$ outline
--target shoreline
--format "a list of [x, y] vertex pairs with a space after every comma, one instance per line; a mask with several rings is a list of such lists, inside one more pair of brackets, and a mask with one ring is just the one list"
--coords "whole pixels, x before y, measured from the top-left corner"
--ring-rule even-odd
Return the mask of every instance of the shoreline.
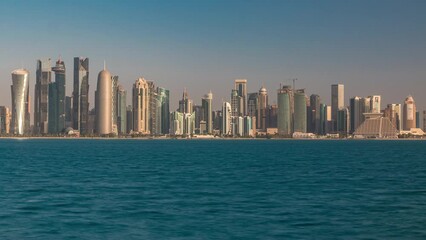
[[387, 138], [359, 138], [355, 139], [351, 138], [268, 138], [228, 138], [216, 137], [208, 138], [204, 137], [198, 138], [197, 137], [191, 138], [181, 138], [159, 137], [132, 137], [128, 138], [124, 137], [122, 138], [118, 137], [114, 138], [102, 137], [36, 137], [33, 136], [29, 137], [0, 137], [0, 140], [4, 139], [7, 140], [214, 140], [212, 141], [219, 140], [235, 140], [239, 141], [258, 140], [286, 141], [367, 141], [371, 140], [380, 141], [422, 141], [426, 140], [426, 138], [393, 138], [395, 139]]

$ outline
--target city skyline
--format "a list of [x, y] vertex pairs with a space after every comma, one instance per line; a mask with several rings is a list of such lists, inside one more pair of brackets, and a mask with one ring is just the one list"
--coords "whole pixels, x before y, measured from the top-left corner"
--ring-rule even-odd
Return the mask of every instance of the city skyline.
[[[94, 91], [96, 84], [96, 73], [101, 71], [105, 59], [111, 74], [119, 76], [124, 88], [129, 92], [135, 80], [142, 76], [170, 90], [170, 109], [176, 109], [182, 92], [185, 87], [196, 105], [200, 105], [203, 95], [211, 90], [214, 95], [213, 109], [221, 109], [221, 99], [229, 100], [235, 79], [247, 79], [247, 93], [257, 92], [263, 85], [268, 90], [270, 105], [277, 102], [275, 91], [281, 83], [291, 85], [290, 79], [297, 78], [296, 88], [305, 88], [307, 95], [318, 94], [327, 105], [331, 103], [329, 85], [337, 83], [345, 84], [345, 106], [349, 106], [349, 98], [356, 96], [382, 95], [382, 109], [388, 103], [401, 103], [409, 93], [415, 98], [419, 110], [425, 109], [426, 96], [421, 92], [425, 89], [424, 69], [426, 50], [422, 47], [426, 33], [421, 24], [426, 18], [419, 9], [426, 4], [421, 1], [379, 1], [371, 3], [367, 1], [347, 2], [329, 1], [315, 2], [311, 1], [295, 2], [226, 1], [180, 2], [137, 2], [129, 1], [125, 4], [93, 1], [84, 4], [80, 14], [89, 17], [76, 18], [71, 14], [80, 3], [44, 1], [37, 2], [1, 1], [0, 6], [0, 30], [5, 33], [0, 43], [6, 46], [0, 56], [0, 104], [11, 107], [10, 86], [10, 72], [23, 66], [30, 71], [30, 96], [33, 101], [36, 76], [36, 59], [57, 59], [60, 55], [66, 65], [72, 67], [72, 59], [77, 56], [90, 57], [91, 73], [89, 80], [90, 90], [89, 95], [90, 109], [94, 107]], [[72, 90], [73, 68], [68, 66], [66, 70], [66, 95], [70, 97]], [[60, 17], [44, 17], [39, 14], [43, 9], [66, 10]], [[12, 13], [25, 3], [31, 11], [19, 17]], [[106, 18], [99, 13], [105, 11], [116, 12], [116, 17]], [[138, 10], [145, 10], [139, 15]], [[31, 110], [35, 107], [32, 101]]]

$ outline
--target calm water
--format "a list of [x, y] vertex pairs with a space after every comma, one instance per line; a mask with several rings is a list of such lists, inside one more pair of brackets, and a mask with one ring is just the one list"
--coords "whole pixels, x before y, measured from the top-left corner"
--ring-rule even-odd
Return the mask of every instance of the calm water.
[[30, 140], [0, 140], [0, 239], [287, 239], [291, 238], [316, 239], [352, 239], [356, 238], [391, 239], [426, 239], [426, 141], [341, 141], [213, 140]]

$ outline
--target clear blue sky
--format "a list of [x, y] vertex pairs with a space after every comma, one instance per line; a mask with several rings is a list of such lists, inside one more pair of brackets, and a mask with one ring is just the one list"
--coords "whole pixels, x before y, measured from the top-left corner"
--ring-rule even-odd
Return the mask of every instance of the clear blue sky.
[[257, 91], [263, 83], [270, 94], [270, 103], [275, 102], [277, 89], [280, 83], [289, 83], [289, 78], [298, 78], [297, 87], [306, 88], [308, 94], [318, 93], [326, 103], [330, 103], [330, 85], [334, 83], [345, 83], [346, 102], [352, 96], [382, 95], [383, 106], [387, 103], [402, 103], [407, 94], [412, 94], [421, 110], [426, 106], [426, 1], [357, 0], [331, 1], [269, 1], [231, 0], [227, 1], [187, 0], [153, 1], [65, 1], [17, 1], [1, 0], [0, 8], [0, 105], [10, 105], [10, 71], [23, 66], [31, 71], [31, 96], [34, 96], [35, 71], [36, 59], [50, 57], [55, 61], [60, 54], [67, 65], [67, 94], [72, 92], [72, 58], [77, 55], [90, 57], [90, 91], [92, 108], [97, 75], [106, 59], [108, 69], [119, 78], [131, 95], [131, 84], [140, 76], [153, 80], [159, 85], [171, 90], [171, 106], [175, 108], [185, 86], [195, 103], [200, 104], [202, 95], [211, 90], [214, 94], [214, 103], [217, 108], [222, 99], [228, 99], [235, 78], [247, 78], [250, 92]]

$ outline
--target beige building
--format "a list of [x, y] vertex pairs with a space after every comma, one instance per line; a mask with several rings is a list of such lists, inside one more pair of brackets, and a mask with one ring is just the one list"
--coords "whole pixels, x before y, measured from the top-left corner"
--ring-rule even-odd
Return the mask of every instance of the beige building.
[[112, 83], [111, 76], [110, 72], [105, 69], [98, 73], [97, 90], [95, 96], [96, 121], [95, 125], [96, 133], [102, 135], [108, 134], [112, 133]]
[[403, 130], [409, 130], [412, 128], [416, 128], [416, 105], [414, 100], [412, 96], [410, 94], [405, 100], [403, 110]]
[[142, 134], [150, 134], [149, 127], [149, 106], [150, 102], [149, 85], [147, 79], [146, 81], [143, 77], [136, 80], [133, 86], [133, 94], [132, 98], [133, 108], [133, 131]]
[[10, 129], [11, 113], [9, 108], [4, 106], [0, 106], [0, 134], [8, 134], [10, 133]]

